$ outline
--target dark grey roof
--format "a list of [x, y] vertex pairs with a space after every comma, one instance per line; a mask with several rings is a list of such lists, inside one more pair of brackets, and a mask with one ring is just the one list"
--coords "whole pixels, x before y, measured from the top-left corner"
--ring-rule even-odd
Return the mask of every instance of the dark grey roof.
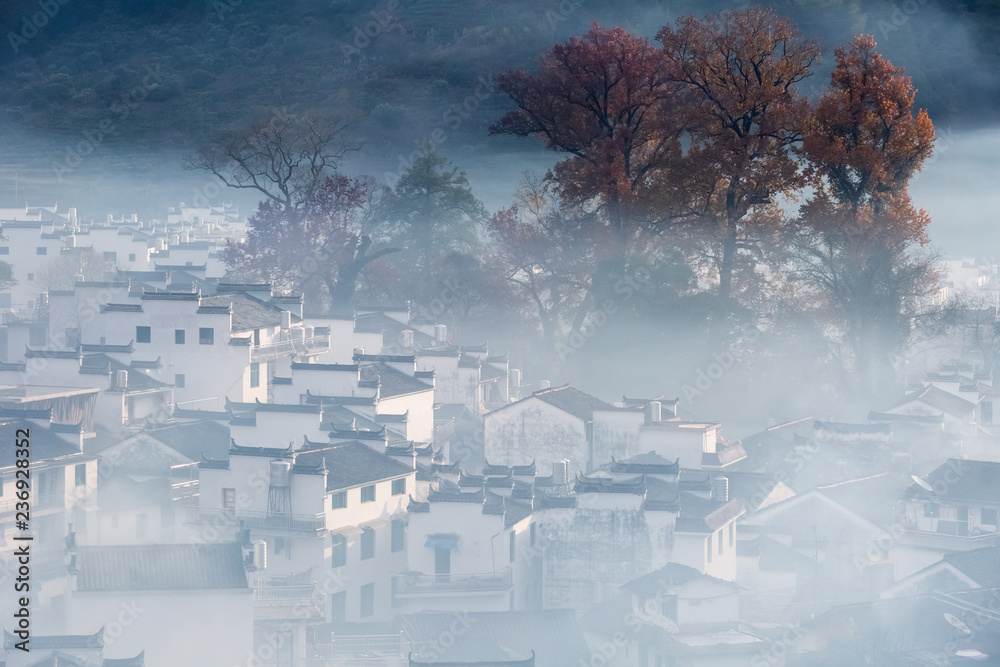
[[234, 402], [226, 398], [225, 404], [227, 409], [238, 412], [259, 412], [292, 413], [318, 414], [322, 411], [322, 407], [318, 404], [293, 404], [265, 403], [258, 401], [252, 403], [246, 402]]
[[739, 586], [733, 582], [722, 580], [702, 573], [698, 570], [686, 565], [672, 562], [660, 569], [630, 581], [621, 586], [622, 590], [639, 596], [652, 597], [662, 593], [665, 588], [682, 585], [697, 579], [713, 580], [738, 590]]
[[385, 364], [380, 363], [371, 365], [362, 365], [361, 370], [361, 379], [367, 381], [380, 380], [380, 397], [386, 398], [433, 390], [431, 386], [405, 373]]
[[1000, 506], [1000, 462], [992, 462], [950, 458], [946, 462], [937, 468], [924, 478], [933, 488], [933, 491], [927, 491], [917, 484], [911, 484], [904, 495], [909, 498], [918, 498], [933, 501], [945, 501], [973, 504], [986, 504], [992, 506]]
[[334, 491], [398, 477], [413, 473], [414, 469], [385, 454], [377, 452], [366, 445], [356, 441], [305, 451], [298, 451], [296, 458], [297, 462], [313, 464], [325, 459], [328, 471], [327, 482], [327, 491]]
[[123, 345], [91, 344], [81, 344], [81, 348], [84, 353], [130, 353], [134, 352], [134, 348], [133, 341], [130, 340], [129, 344]]
[[539, 399], [561, 410], [586, 421], [592, 419], [594, 409], [613, 410], [613, 406], [597, 398], [576, 389], [567, 384], [560, 387], [540, 390], [533, 393], [532, 397]]
[[[202, 298], [201, 306], [225, 306], [232, 305], [232, 321], [231, 328], [232, 332], [249, 331], [255, 329], [276, 326], [280, 326], [283, 310], [271, 304], [244, 293], [231, 293], [227, 294], [218, 294]], [[293, 314], [291, 318], [293, 322], [302, 321], [299, 317]]]
[[305, 370], [324, 371], [347, 372], [358, 372], [360, 368], [360, 364], [331, 364], [311, 363], [291, 362], [291, 370]]
[[73, 350], [56, 350], [36, 349], [26, 348], [24, 355], [25, 358], [70, 359], [80, 360], [82, 354], [79, 349]]
[[[79, 449], [46, 428], [39, 428], [36, 424], [21, 419], [3, 418], [0, 422], [0, 442], [11, 443], [7, 446], [0, 447], [0, 467], [13, 467], [16, 463], [15, 448], [12, 444], [17, 441], [16, 432], [20, 429], [30, 429], [30, 446], [32, 463], [36, 464], [42, 461], [77, 455], [83, 456]], [[86, 456], [89, 460], [95, 457]]]
[[969, 415], [975, 409], [975, 403], [950, 393], [933, 385], [929, 385], [923, 389], [907, 395], [893, 407], [897, 408], [908, 403], [919, 401], [933, 408], [960, 419]]
[[228, 454], [230, 446], [230, 432], [228, 427], [215, 421], [203, 420], [198, 420], [151, 429], [147, 429], [145, 433], [185, 456], [192, 461], [200, 461], [203, 456], [212, 459], [218, 459], [225, 458]]
[[[29, 647], [35, 650], [70, 649], [101, 649], [104, 645], [103, 635], [104, 631], [103, 627], [92, 635], [31, 635]], [[22, 641], [4, 627], [4, 649], [10, 651], [15, 649], [15, 643]]]
[[237, 543], [219, 544], [172, 544], [78, 547], [76, 559], [78, 591], [140, 591], [165, 590], [244, 589], [248, 588], [241, 545]]
[[100, 309], [102, 313], [109, 312], [143, 312], [142, 304], [117, 304], [110, 303], [101, 305]]
[[982, 548], [945, 554], [943, 560], [948, 563], [984, 588], [995, 588], [1000, 587], [1000, 546], [990, 546]]
[[679, 459], [671, 462], [652, 451], [645, 454], [641, 454], [619, 462], [613, 456], [610, 467], [611, 471], [615, 473], [648, 474], [673, 475], [679, 474]]

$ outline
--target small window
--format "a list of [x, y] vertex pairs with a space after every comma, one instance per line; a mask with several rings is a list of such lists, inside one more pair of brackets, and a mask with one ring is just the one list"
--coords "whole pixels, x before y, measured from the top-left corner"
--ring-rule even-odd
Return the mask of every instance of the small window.
[[723, 555], [724, 547], [724, 542], [721, 530], [718, 536], [718, 553], [720, 556]]
[[734, 528], [735, 522], [729, 523], [729, 546], [732, 547], [734, 546]]
[[529, 530], [529, 545], [534, 547], [536, 542], [536, 523], [531, 523]]
[[136, 343], [151, 343], [151, 327], [147, 326], [136, 326]]
[[930, 518], [938, 518], [940, 515], [940, 506], [938, 503], [924, 502], [924, 516]]
[[516, 547], [516, 534], [513, 529], [511, 531], [509, 541], [510, 541], [509, 550], [509, 561], [513, 563], [515, 561]]
[[257, 361], [250, 364], [250, 388], [256, 388], [260, 386], [260, 365]]
[[331, 509], [339, 509], [347, 507], [347, 496], [346, 491], [341, 491], [331, 495]]
[[86, 464], [77, 464], [75, 467], [75, 486], [85, 486], [87, 477], [86, 472]]
[[375, 499], [375, 485], [370, 485], [361, 488], [361, 503], [369, 502], [373, 502]]
[[253, 336], [253, 346], [260, 346], [260, 328], [254, 329]]
[[185, 374], [175, 374], [174, 384], [176, 388], [185, 388]]
[[402, 551], [405, 547], [405, 523], [401, 520], [393, 520], [391, 524], [391, 552], [397, 552]]
[[713, 537], [710, 533], [707, 538], [707, 562], [710, 563], [712, 562], [712, 541]]
[[360, 587], [360, 617], [365, 618], [374, 615], [374, 582]]
[[204, 345], [214, 345], [214, 328], [199, 328], [199, 344]]
[[10, 253], [10, 248], [5, 246], [1, 246], [3, 247], [0, 247], [0, 255], [9, 255]]
[[34, 281], [34, 273], [28, 273], [27, 276], [27, 281], [32, 282]]
[[136, 255], [135, 253], [132, 253], [128, 254], [128, 261], [131, 262], [135, 262], [136, 260]]
[[365, 560], [373, 558], [375, 554], [375, 532], [371, 527], [367, 527], [362, 530], [360, 542], [360, 556], [361, 560]]
[[42, 246], [44, 247], [36, 247], [36, 255], [42, 256], [43, 255], [47, 255], [47, 247]]
[[677, 621], [678, 601], [678, 595], [667, 595], [662, 598], [661, 605], [661, 612], [663, 616], [676, 622]]
[[331, 615], [330, 619], [332, 623], [342, 623], [346, 621], [346, 591], [340, 591], [330, 596], [331, 602]]
[[998, 513], [996, 509], [982, 508], [980, 512], [980, 523], [986, 525], [996, 526]]
[[236, 503], [235, 488], [222, 488], [222, 498], [223, 508], [230, 509], [235, 509]]
[[335, 534], [331, 536], [332, 552], [331, 567], [335, 568], [343, 566], [346, 564], [347, 539], [342, 535]]
[[103, 256], [104, 261], [109, 262], [117, 262], [117, 253], [113, 251], [104, 251]]
[[406, 478], [401, 478], [392, 481], [391, 490], [392, 495], [402, 495], [406, 493]]
[[29, 344], [33, 347], [41, 347], [46, 345], [46, 326], [33, 326], [29, 328]]
[[147, 514], [141, 513], [136, 516], [136, 539], [144, 539], [147, 534]]
[[181, 329], [177, 329], [175, 332], [175, 344], [181, 345], [185, 344], [185, 330]]

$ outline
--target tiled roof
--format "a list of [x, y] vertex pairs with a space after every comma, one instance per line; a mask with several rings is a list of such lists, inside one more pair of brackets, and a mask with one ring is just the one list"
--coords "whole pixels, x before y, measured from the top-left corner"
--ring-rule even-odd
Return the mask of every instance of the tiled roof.
[[372, 365], [365, 365], [361, 367], [361, 380], [371, 381], [376, 379], [380, 379], [380, 397], [386, 398], [433, 390], [431, 386], [414, 377], [385, 364], [381, 363]]
[[329, 396], [312, 394], [308, 389], [306, 395], [306, 403], [316, 403], [324, 405], [376, 405], [376, 398], [373, 396], [369, 397], [359, 396]]
[[613, 473], [642, 474], [677, 475], [680, 469], [679, 459], [671, 462], [652, 451], [645, 454], [641, 454], [619, 462], [613, 456], [610, 469]]
[[99, 306], [102, 313], [109, 312], [143, 312], [143, 307], [139, 304], [117, 304], [110, 303]]
[[678, 563], [672, 562], [660, 569], [625, 583], [621, 586], [622, 590], [637, 595], [647, 597], [653, 597], [664, 592], [666, 588], [682, 585], [697, 579], [706, 579], [721, 583], [739, 591], [739, 586], [733, 582], [719, 579], [702, 573], [697, 569]]
[[296, 461], [314, 464], [324, 459], [328, 470], [327, 481], [327, 491], [334, 491], [394, 478], [413, 473], [414, 469], [389, 456], [379, 452], [360, 442], [355, 441], [296, 453]]
[[1000, 546], [991, 546], [967, 551], [961, 551], [945, 554], [943, 560], [976, 582], [983, 588], [995, 588], [1000, 587]]
[[533, 393], [532, 397], [543, 401], [561, 410], [586, 421], [592, 419], [594, 409], [613, 409], [613, 406], [597, 398], [576, 389], [567, 384], [560, 387], [540, 390]]
[[80, 450], [46, 428], [39, 428], [36, 424], [20, 419], [3, 418], [0, 422], [0, 442], [12, 443], [8, 446], [0, 447], [0, 468], [13, 467], [16, 463], [15, 448], [13, 444], [16, 440], [16, 432], [20, 429], [30, 429], [31, 458], [34, 464], [44, 460], [49, 460], [81, 454]]
[[919, 401], [930, 407], [941, 411], [959, 419], [967, 417], [975, 408], [975, 404], [963, 398], [954, 395], [933, 385], [929, 385], [923, 389], [907, 395], [892, 408], [897, 408], [912, 402]]
[[27, 347], [23, 357], [27, 358], [68, 359], [80, 360], [82, 354], [79, 349], [73, 350], [58, 350], [32, 349]]
[[[253, 329], [280, 326], [283, 310], [271, 304], [244, 293], [232, 293], [228, 294], [218, 294], [202, 298], [201, 306], [232, 306], [232, 319], [231, 332], [249, 331]], [[302, 320], [298, 316], [292, 314], [291, 318], [294, 323]]]
[[641, 496], [645, 496], [646, 492], [646, 483], [645, 476], [641, 476], [632, 481], [615, 481], [610, 479], [598, 478], [586, 478], [578, 475], [574, 487], [575, 493], [614, 493], [633, 494]]
[[294, 404], [266, 403], [258, 401], [252, 403], [248, 402], [234, 402], [226, 398], [225, 404], [227, 409], [238, 412], [257, 412], [290, 413], [318, 414], [322, 411], [322, 407], [318, 404]]
[[88, 344], [81, 344], [81, 348], [84, 353], [130, 353], [134, 352], [134, 348], [133, 341], [131, 341], [125, 345]]
[[918, 498], [933, 501], [946, 501], [967, 504], [986, 504], [992, 506], [1000, 506], [1000, 462], [991, 462], [949, 458], [946, 462], [937, 468], [924, 478], [933, 488], [933, 491], [927, 491], [917, 484], [911, 484], [904, 495], [909, 498]]
[[166, 590], [248, 589], [241, 545], [235, 543], [221, 544], [164, 544], [129, 546], [100, 546], [78, 547], [76, 559], [78, 591], [141, 591]]
[[212, 459], [221, 459], [227, 457], [230, 446], [230, 432], [228, 427], [215, 421], [197, 420], [152, 429], [148, 429], [144, 432], [149, 436], [163, 443], [193, 461], [200, 461], [203, 456]]
[[144, 291], [141, 296], [142, 300], [177, 301], [192, 301], [197, 302], [202, 298], [199, 292], [148, 292]]

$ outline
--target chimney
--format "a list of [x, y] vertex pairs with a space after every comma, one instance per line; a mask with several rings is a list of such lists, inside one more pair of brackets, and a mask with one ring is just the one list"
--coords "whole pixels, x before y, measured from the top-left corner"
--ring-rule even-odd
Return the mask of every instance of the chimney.
[[116, 370], [114, 373], [114, 382], [113, 389], [123, 390], [127, 389], [128, 385], [128, 370]]
[[291, 326], [291, 313], [288, 311], [282, 310], [280, 315], [281, 319], [280, 326], [281, 330], [288, 331]]
[[729, 481], [727, 477], [723, 476], [716, 476], [713, 481], [712, 493], [714, 501], [720, 503], [727, 503], [729, 500]]
[[662, 406], [660, 401], [653, 400], [649, 402], [646, 407], [646, 423], [659, 423], [662, 419]]

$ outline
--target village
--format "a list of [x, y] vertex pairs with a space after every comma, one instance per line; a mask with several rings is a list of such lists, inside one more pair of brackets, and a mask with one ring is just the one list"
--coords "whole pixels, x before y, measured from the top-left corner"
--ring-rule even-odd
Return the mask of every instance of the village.
[[[966, 323], [913, 351], [910, 374], [895, 403], [873, 405], [862, 423], [835, 421], [839, 408], [743, 433], [686, 414], [682, 396], [636, 396], [629, 386], [610, 386], [598, 397], [554, 379], [526, 378], [508, 353], [482, 340], [462, 340], [415, 303], [358, 306], [344, 317], [308, 313], [299, 294], [278, 293], [269, 285], [225, 282], [224, 241], [245, 234], [245, 221], [234, 208], [179, 206], [158, 221], [124, 217], [93, 221], [57, 205], [0, 209], [2, 253], [18, 283], [0, 295], [0, 439], [0, 579], [6, 665], [179, 665], [303, 667], [450, 664], [556, 667], [901, 664], [971, 664], [1000, 656], [1000, 432], [993, 419], [997, 265], [973, 258], [945, 259], [942, 293], [973, 290], [987, 307], [962, 313]], [[54, 278], [61, 259], [82, 252], [101, 257], [100, 274]], [[27, 601], [13, 594], [26, 538], [31, 540]], [[30, 519], [17, 480], [30, 467]]]

